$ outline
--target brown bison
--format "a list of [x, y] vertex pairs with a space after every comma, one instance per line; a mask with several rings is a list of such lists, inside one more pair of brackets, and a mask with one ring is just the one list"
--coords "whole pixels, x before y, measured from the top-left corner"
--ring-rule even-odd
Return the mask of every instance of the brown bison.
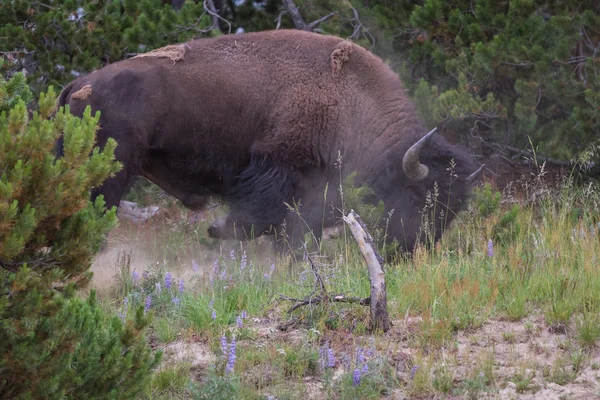
[[[59, 106], [69, 105], [71, 112], [80, 116], [88, 105], [101, 112], [98, 140], [101, 146], [110, 136], [118, 142], [116, 156], [124, 165], [123, 171], [94, 191], [93, 196], [103, 194], [108, 207], [117, 206], [134, 175], [144, 176], [178, 199], [189, 209], [201, 209], [211, 196], [220, 197], [229, 207], [230, 215], [211, 226], [208, 234], [214, 238], [243, 240], [279, 230], [284, 223], [286, 233], [296, 239], [310, 229], [319, 239], [323, 227], [333, 225], [338, 215], [329, 211], [341, 208], [338, 180], [353, 171], [357, 172], [356, 184], [367, 184], [384, 203], [387, 211], [394, 210], [387, 231], [388, 242], [396, 238], [402, 248], [410, 251], [421, 237], [421, 213], [436, 182], [438, 216], [434, 217], [436, 239], [462, 207], [479, 172], [466, 149], [449, 143], [425, 128], [398, 77], [380, 58], [359, 46], [340, 38], [293, 30], [278, 30], [197, 40], [163, 48], [112, 64], [79, 78], [65, 87], [59, 98]], [[285, 204], [299, 204], [301, 219]]]

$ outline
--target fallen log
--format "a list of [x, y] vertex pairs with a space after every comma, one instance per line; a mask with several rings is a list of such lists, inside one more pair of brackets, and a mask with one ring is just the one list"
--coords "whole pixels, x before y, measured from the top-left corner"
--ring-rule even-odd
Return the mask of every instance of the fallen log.
[[140, 207], [137, 203], [128, 201], [121, 200], [119, 206], [117, 213], [118, 218], [131, 222], [135, 224], [144, 224], [151, 218], [158, 214], [161, 209], [157, 206]]

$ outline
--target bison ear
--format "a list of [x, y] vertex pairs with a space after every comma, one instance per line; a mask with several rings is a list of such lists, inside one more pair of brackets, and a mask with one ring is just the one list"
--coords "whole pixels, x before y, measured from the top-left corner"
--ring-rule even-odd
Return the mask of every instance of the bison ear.
[[397, 175], [398, 173], [398, 160], [394, 155], [388, 148], [384, 153], [386, 172], [388, 177], [392, 177]]

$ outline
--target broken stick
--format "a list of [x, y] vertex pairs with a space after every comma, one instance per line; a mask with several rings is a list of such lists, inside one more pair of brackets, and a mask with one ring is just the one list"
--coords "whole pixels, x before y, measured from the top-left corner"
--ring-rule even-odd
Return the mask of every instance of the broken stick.
[[372, 238], [360, 217], [353, 209], [349, 214], [343, 217], [344, 222], [348, 225], [353, 235], [359, 246], [361, 253], [367, 264], [368, 268], [370, 283], [370, 305], [372, 325], [372, 329], [382, 329], [384, 333], [389, 330], [391, 326], [389, 319], [387, 308], [385, 277], [383, 269], [383, 259], [377, 252]]

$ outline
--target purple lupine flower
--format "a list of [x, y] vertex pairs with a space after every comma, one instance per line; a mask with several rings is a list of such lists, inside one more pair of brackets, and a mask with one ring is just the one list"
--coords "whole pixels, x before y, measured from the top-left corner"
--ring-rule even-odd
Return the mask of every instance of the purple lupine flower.
[[242, 319], [247, 319], [248, 317], [248, 315], [246, 311], [244, 310], [243, 309], [241, 315]]
[[199, 267], [196, 261], [195, 260], [194, 258], [192, 261], [192, 268], [194, 272], [198, 272], [198, 269]]
[[214, 302], [214, 298], [211, 298], [211, 300], [208, 305], [208, 308], [213, 308]]
[[234, 367], [236, 359], [236, 342], [235, 338], [232, 338], [230, 345], [230, 350], [227, 364], [225, 370], [226, 373], [231, 373], [234, 371]]
[[357, 365], [360, 365], [364, 363], [365, 362], [365, 358], [363, 352], [363, 350], [360, 346], [357, 350], [357, 362], [356, 360]]
[[493, 243], [491, 239], [489, 239], [488, 242], [488, 251], [487, 253], [488, 257], [493, 257], [494, 253], [493, 248]]
[[243, 322], [241, 317], [239, 315], [236, 319], [236, 321], [238, 328], [241, 328], [243, 326]]
[[138, 282], [140, 278], [140, 277], [137, 271], [134, 269], [132, 273], [132, 279], [134, 283], [134, 284]]
[[357, 386], [360, 384], [361, 378], [361, 370], [358, 368], [357, 367], [354, 371], [353, 376], [353, 386]]
[[180, 293], [183, 293], [184, 289], [184, 279], [182, 278], [180, 278], [179, 285], [178, 284], [178, 289]]
[[213, 309], [212, 311], [211, 318], [214, 320], [216, 320], [217, 317], [216, 310]]
[[168, 289], [170, 289], [172, 285], [173, 281], [173, 279], [171, 273], [167, 272], [167, 273], [165, 276], [165, 287]]
[[265, 280], [269, 280], [270, 279], [270, 275], [267, 273], [266, 272], [263, 276]]
[[411, 380], [415, 378], [414, 377], [419, 368], [418, 364], [417, 366], [416, 364], [411, 370], [410, 374], [409, 376]]
[[273, 274], [275, 270], [275, 264], [271, 264], [270, 270], [270, 274]]
[[156, 282], [155, 286], [157, 293], [160, 293], [161, 291], [161, 286], [160, 282]]
[[224, 357], [225, 355], [225, 358], [228, 351], [228, 344], [227, 339], [224, 334], [221, 338], [221, 351]]
[[327, 352], [327, 367], [333, 368], [335, 365], [335, 360], [334, 356], [333, 351], [330, 347]]
[[235, 260], [236, 259], [235, 252], [233, 249], [230, 252], [230, 256], [231, 260]]
[[149, 275], [148, 271], [144, 271], [142, 274], [142, 277], [145, 279], [149, 279]]
[[242, 255], [241, 263], [240, 265], [240, 269], [241, 271], [245, 270], [245, 269], [247, 265], [247, 257], [245, 251], [244, 251]]
[[367, 374], [369, 370], [368, 364], [365, 362], [364, 366], [363, 364], [362, 373], [361, 371], [362, 375], [363, 375]]
[[319, 361], [322, 367], [325, 368], [325, 361], [324, 363], [325, 357], [325, 347], [320, 347], [319, 350]]
[[148, 295], [145, 300], [145, 312], [147, 312], [151, 307], [151, 297], [152, 296]]
[[177, 306], [181, 305], [180, 304], [180, 298], [178, 297], [172, 297], [172, 303]]

